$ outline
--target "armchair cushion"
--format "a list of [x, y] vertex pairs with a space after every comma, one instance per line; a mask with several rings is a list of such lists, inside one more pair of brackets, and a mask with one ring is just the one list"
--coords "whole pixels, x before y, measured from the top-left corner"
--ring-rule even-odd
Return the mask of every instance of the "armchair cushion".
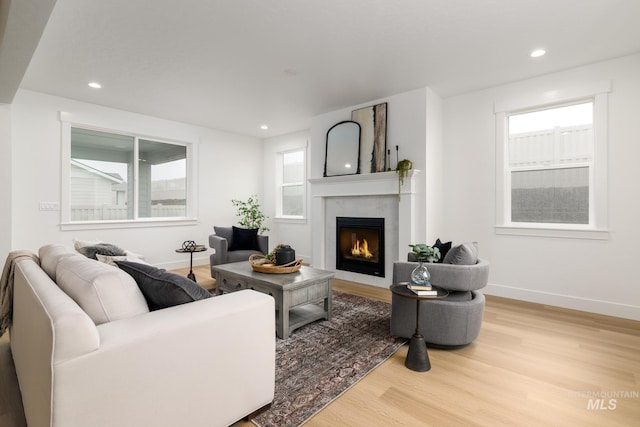
[[258, 251], [260, 250], [257, 239], [258, 233], [258, 229], [250, 229], [240, 228], [233, 226], [232, 229], [232, 239], [230, 243], [229, 249], [230, 251], [243, 250], [253, 250]]
[[212, 297], [207, 291], [188, 278], [149, 265], [126, 261], [114, 261], [118, 266], [132, 277], [138, 285], [148, 304], [151, 311], [195, 301]]

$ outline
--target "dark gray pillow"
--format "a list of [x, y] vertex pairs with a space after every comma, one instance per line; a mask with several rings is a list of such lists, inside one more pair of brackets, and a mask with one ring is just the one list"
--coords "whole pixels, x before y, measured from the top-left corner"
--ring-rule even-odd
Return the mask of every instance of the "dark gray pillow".
[[83, 247], [77, 250], [82, 254], [91, 259], [97, 260], [97, 254], [108, 256], [125, 256], [126, 254], [125, 250], [115, 245], [107, 243], [96, 243], [98, 244]]
[[452, 245], [451, 241], [447, 242], [443, 242], [438, 238], [434, 244], [432, 245], [434, 248], [438, 248], [440, 252], [440, 257], [437, 263], [443, 263], [447, 253], [451, 249]]
[[182, 304], [209, 298], [212, 296], [211, 294], [191, 280], [183, 276], [160, 269], [149, 265], [126, 261], [115, 261], [119, 268], [131, 275], [138, 285], [147, 302], [150, 310], [156, 310]]
[[478, 252], [477, 248], [476, 243], [464, 243], [450, 249], [447, 253], [443, 261], [444, 264], [471, 265], [477, 264]]

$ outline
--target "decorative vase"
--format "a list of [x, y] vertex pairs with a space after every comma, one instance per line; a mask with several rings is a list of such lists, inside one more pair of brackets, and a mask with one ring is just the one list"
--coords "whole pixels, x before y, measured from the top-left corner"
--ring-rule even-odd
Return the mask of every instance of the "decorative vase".
[[410, 281], [411, 285], [426, 286], [430, 286], [430, 274], [424, 262], [422, 261], [418, 261], [419, 263], [417, 267], [411, 272]]
[[280, 245], [274, 250], [275, 254], [275, 263], [277, 266], [287, 264], [295, 260], [295, 250], [288, 245]]

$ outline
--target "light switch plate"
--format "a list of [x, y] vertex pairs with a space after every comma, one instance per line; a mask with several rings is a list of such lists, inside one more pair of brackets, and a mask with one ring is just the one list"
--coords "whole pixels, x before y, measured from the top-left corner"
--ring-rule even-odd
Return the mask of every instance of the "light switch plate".
[[39, 206], [40, 211], [59, 211], [59, 203], [57, 202], [41, 202], [40, 201]]

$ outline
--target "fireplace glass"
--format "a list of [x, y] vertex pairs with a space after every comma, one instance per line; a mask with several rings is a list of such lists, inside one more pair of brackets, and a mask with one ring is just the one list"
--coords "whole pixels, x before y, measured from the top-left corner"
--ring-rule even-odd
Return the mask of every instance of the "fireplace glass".
[[384, 277], [384, 254], [384, 218], [337, 217], [336, 256], [336, 269], [377, 276]]

